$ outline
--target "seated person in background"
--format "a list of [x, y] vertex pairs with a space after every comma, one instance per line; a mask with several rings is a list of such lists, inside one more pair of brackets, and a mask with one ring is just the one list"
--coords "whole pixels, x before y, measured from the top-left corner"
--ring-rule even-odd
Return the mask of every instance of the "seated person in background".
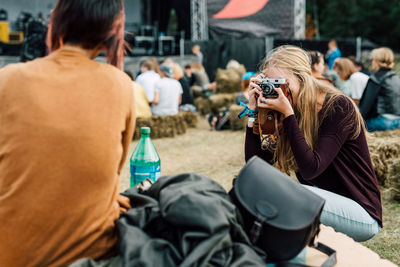
[[191, 91], [194, 98], [201, 96], [207, 95], [208, 92], [212, 92], [216, 90], [216, 82], [210, 83], [209, 78], [203, 67], [200, 63], [194, 61], [191, 65], [191, 79], [190, 83], [191, 87]]
[[395, 129], [400, 127], [400, 77], [392, 70], [394, 66], [394, 55], [391, 49], [383, 47], [383, 48], [374, 49], [372, 52], [372, 68], [374, 72], [371, 76], [360, 102], [360, 111], [363, 117], [366, 121], [368, 131], [387, 130]]
[[349, 59], [345, 58], [338, 58], [335, 63], [334, 68], [337, 72], [340, 78], [344, 81], [340, 88], [345, 94], [349, 96], [354, 100], [356, 104], [359, 104], [361, 98], [368, 81], [369, 77], [363, 73], [357, 72], [353, 63]]
[[140, 68], [141, 74], [136, 78], [136, 82], [141, 85], [144, 89], [149, 103], [152, 104], [154, 100], [155, 94], [155, 84], [159, 79], [160, 81], [160, 75], [152, 69], [155, 69], [151, 60], [145, 60], [140, 63]]
[[248, 89], [250, 82], [250, 78], [251, 78], [257, 75], [253, 72], [246, 72], [242, 77], [241, 82], [242, 92], [238, 93], [235, 99], [235, 103], [236, 105], [240, 105], [240, 102], [244, 102], [242, 103], [247, 104], [249, 103], [249, 98]]
[[184, 67], [184, 75], [187, 80], [188, 78], [189, 84], [190, 86], [191, 84], [190, 85], [192, 73], [191, 65], [190, 64], [186, 64]]
[[315, 78], [328, 85], [334, 85], [333, 81], [323, 75], [325, 68], [324, 58], [323, 54], [317, 51], [312, 51], [308, 52], [309, 55], [311, 60], [312, 74]]
[[179, 64], [175, 63], [173, 63], [173, 75], [176, 80], [180, 82], [183, 91], [182, 98], [182, 100], [179, 108], [186, 111], [190, 111], [195, 112], [195, 108], [192, 95], [191, 96], [189, 81], [184, 75], [183, 71]]
[[149, 59], [152, 64], [152, 70], [158, 74], [160, 75], [159, 62], [158, 62], [156, 57], [152, 57]]
[[271, 78], [284, 77], [289, 84], [293, 99], [293, 107], [280, 88], [276, 88], [279, 98], [264, 98], [260, 88], [256, 83], [262, 81], [256, 77], [251, 79], [249, 93], [249, 108], [253, 110], [260, 108], [266, 108], [276, 110], [282, 114], [282, 134], [277, 142], [277, 147], [275, 151], [262, 150], [260, 136], [253, 133], [254, 118], [249, 117], [245, 145], [245, 161], [256, 155], [273, 164], [284, 173], [295, 172], [298, 179], [305, 188], [317, 194], [326, 200], [321, 216], [321, 224], [332, 226], [335, 230], [346, 234], [357, 241], [365, 241], [376, 235], [382, 226], [382, 210], [380, 194], [378, 183], [371, 160], [366, 139], [363, 119], [354, 102], [349, 98], [331, 86], [320, 83], [312, 76], [309, 57], [305, 51], [297, 47], [291, 46], [281, 46], [269, 53], [263, 67], [262, 75]]
[[183, 90], [179, 82], [173, 79], [173, 75], [172, 66], [164, 63], [160, 66], [161, 78], [155, 85], [155, 97], [151, 109], [153, 115], [174, 115], [178, 114], [178, 108], [181, 102]]
[[136, 113], [136, 117], [141, 117], [145, 118], [147, 117], [151, 117], [152, 115], [150, 107], [144, 88], [139, 84], [135, 82], [133, 76], [132, 72], [125, 70], [125, 73], [131, 78], [133, 87], [134, 96], [134, 100]]
[[340, 83], [336, 83], [337, 88], [345, 94], [345, 95], [350, 96], [351, 94], [351, 83], [349, 79], [351, 74], [353, 70], [353, 65], [351, 61], [349, 60], [345, 60], [345, 58], [337, 58], [335, 62], [333, 68], [333, 69], [337, 74], [340, 79]]
[[[124, 12], [122, 0], [59, 0], [52, 12], [48, 30], [47, 43], [50, 52], [48, 56], [26, 63], [10, 64], [0, 70], [0, 222], [0, 266], [67, 266], [81, 258], [103, 259], [116, 255], [118, 237], [115, 222], [130, 207], [129, 199], [119, 195], [120, 175], [132, 137], [135, 124], [135, 111], [131, 79], [123, 72], [124, 36]], [[108, 64], [99, 63], [94, 60], [101, 51], [104, 50]]]

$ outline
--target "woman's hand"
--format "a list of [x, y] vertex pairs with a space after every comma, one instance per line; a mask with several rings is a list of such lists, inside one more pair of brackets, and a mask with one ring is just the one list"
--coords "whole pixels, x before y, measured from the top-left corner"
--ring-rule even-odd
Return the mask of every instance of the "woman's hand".
[[274, 90], [280, 95], [276, 98], [264, 98], [262, 94], [259, 94], [259, 95], [257, 103], [258, 107], [266, 108], [270, 109], [275, 110], [283, 114], [285, 118], [293, 114], [294, 114], [293, 108], [292, 107], [288, 99], [284, 94], [281, 88], [279, 87]]
[[258, 75], [260, 76], [250, 78], [250, 82], [248, 91], [249, 95], [249, 108], [253, 110], [256, 110], [257, 106], [257, 97], [261, 95], [262, 95], [262, 93], [261, 88], [256, 84], [262, 82], [262, 76]]

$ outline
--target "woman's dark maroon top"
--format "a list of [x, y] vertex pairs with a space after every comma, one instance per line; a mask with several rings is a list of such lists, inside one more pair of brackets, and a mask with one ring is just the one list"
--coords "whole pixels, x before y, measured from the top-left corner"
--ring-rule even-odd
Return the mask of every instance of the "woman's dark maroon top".
[[[296, 174], [300, 183], [315, 186], [333, 192], [351, 199], [359, 203], [382, 227], [382, 212], [381, 199], [376, 176], [372, 164], [364, 131], [355, 139], [351, 138], [355, 128], [351, 123], [354, 123], [354, 107], [351, 102], [351, 100], [344, 96], [338, 96], [334, 101], [331, 109], [323, 120], [319, 128], [318, 139], [313, 151], [307, 143], [300, 129], [297, 121], [294, 115], [289, 116], [283, 120], [283, 129], [289, 140], [299, 170]], [[261, 149], [259, 136], [253, 133], [252, 128], [247, 127], [245, 146], [245, 155], [246, 161], [256, 155], [271, 163], [273, 154]], [[350, 124], [351, 127], [345, 127]]]

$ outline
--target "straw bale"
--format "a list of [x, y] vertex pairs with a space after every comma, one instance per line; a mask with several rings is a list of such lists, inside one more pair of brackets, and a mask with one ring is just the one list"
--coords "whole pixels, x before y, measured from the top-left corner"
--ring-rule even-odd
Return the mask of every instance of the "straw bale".
[[377, 131], [370, 134], [374, 136], [375, 137], [399, 137], [400, 139], [400, 129], [394, 129], [396, 130], [379, 131]]
[[172, 116], [154, 116], [147, 118], [138, 117], [136, 121], [136, 125], [133, 139], [135, 140], [140, 139], [140, 127], [151, 127], [151, 132], [150, 137], [153, 139], [168, 137], [173, 137], [178, 134], [185, 134], [187, 126], [185, 120], [184, 116], [180, 114]]
[[188, 112], [180, 111], [180, 113], [183, 117], [185, 122], [186, 122], [188, 128], [196, 128], [198, 123], [199, 118], [199, 114], [197, 113], [192, 112]]
[[240, 92], [241, 90], [241, 73], [236, 69], [231, 68], [229, 69], [218, 69], [217, 72], [216, 76], [217, 90], [218, 93], [227, 93]]
[[371, 159], [378, 179], [379, 184], [384, 185], [390, 176], [390, 163], [392, 159], [400, 158], [400, 137], [381, 137], [379, 138], [371, 138], [368, 143], [369, 149], [371, 155]]
[[393, 194], [393, 199], [400, 202], [400, 158], [395, 158], [397, 159], [392, 159], [390, 163], [390, 170], [389, 174], [391, 178], [389, 183], [388, 183], [392, 190]]
[[195, 99], [194, 98], [194, 103], [198, 112], [203, 116], [210, 113], [211, 111], [211, 105], [210, 100], [205, 98], [199, 97]]
[[244, 118], [239, 119], [238, 116], [238, 115], [243, 109], [243, 107], [239, 105], [234, 104], [232, 105], [231, 105], [229, 109], [231, 110], [229, 121], [231, 130], [240, 130], [245, 129], [247, 119], [243, 117]]
[[224, 94], [220, 93], [222, 94], [217, 94], [210, 96], [209, 100], [211, 104], [211, 111], [215, 113], [217, 113], [220, 109], [225, 107], [227, 108], [232, 105], [235, 101], [236, 95], [238, 94], [234, 93], [228, 93]]

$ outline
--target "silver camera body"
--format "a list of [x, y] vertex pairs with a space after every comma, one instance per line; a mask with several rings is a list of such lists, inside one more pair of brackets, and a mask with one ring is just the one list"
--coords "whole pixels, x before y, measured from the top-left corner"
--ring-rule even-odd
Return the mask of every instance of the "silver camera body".
[[264, 77], [266, 78], [262, 78], [262, 82], [261, 83], [257, 83], [260, 87], [262, 89], [263, 97], [266, 98], [276, 98], [279, 96], [277, 92], [276, 93], [275, 88], [282, 87], [280, 86], [286, 84], [286, 79], [284, 78], [272, 78]]

